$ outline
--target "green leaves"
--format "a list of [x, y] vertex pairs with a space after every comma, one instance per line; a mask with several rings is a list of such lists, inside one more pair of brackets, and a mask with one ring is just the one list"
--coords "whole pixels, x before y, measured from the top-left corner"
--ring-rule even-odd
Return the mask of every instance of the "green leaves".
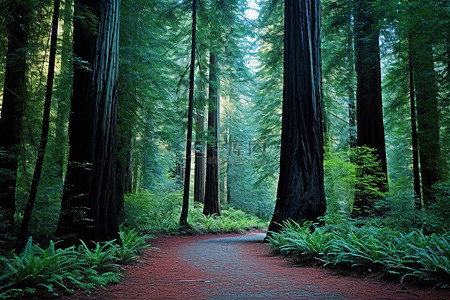
[[283, 230], [279, 233], [273, 233], [268, 240], [276, 252], [286, 255], [294, 256], [299, 262], [325, 265], [367, 272], [379, 271], [396, 276], [402, 281], [406, 279], [412, 279], [429, 282], [441, 287], [446, 288], [450, 286], [450, 237], [448, 233], [441, 235], [436, 234], [426, 235], [421, 231], [417, 230], [404, 234], [387, 227], [379, 227], [368, 225], [358, 228], [355, 223], [343, 223], [339, 225], [329, 225], [322, 227], [315, 227], [310, 222], [306, 222], [301, 226], [293, 222], [285, 222]]
[[83, 240], [78, 248], [73, 246], [65, 249], [58, 249], [52, 240], [49, 247], [45, 249], [33, 244], [31, 236], [27, 243], [24, 252], [18, 255], [12, 252], [8, 257], [0, 257], [0, 298], [5, 298], [22, 296], [43, 295], [59, 296], [60, 292], [73, 293], [74, 289], [92, 290], [96, 287], [118, 282], [121, 278], [119, 263], [127, 264], [135, 261], [143, 249], [151, 247], [147, 242], [149, 235], [138, 236], [134, 230], [127, 230], [119, 232], [123, 243], [120, 247], [114, 241], [103, 243], [93, 243], [91, 248]]
[[[161, 233], [166, 234], [179, 234], [179, 218], [182, 194], [178, 193], [173, 193], [165, 195], [156, 194], [147, 192], [147, 193], [127, 195], [125, 201], [126, 225], [136, 229], [136, 233], [155, 234]], [[242, 232], [249, 228], [256, 227], [262, 228], [268, 226], [267, 222], [261, 220], [240, 210], [231, 208], [221, 210], [221, 216], [212, 215], [207, 217], [203, 213], [203, 208], [201, 204], [195, 202], [195, 208], [192, 204], [189, 213], [189, 223], [193, 228], [193, 230], [200, 233], [211, 232]], [[129, 234], [133, 236], [135, 232], [131, 231]], [[135, 242], [139, 243], [138, 238]]]

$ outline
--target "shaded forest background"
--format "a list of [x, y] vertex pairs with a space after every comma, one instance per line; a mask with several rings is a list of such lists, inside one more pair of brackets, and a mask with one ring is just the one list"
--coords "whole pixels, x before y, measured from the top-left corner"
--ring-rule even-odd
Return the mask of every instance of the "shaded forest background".
[[[322, 5], [322, 32], [321, 36], [325, 190], [328, 222], [345, 222], [351, 217], [380, 217], [383, 223], [402, 229], [418, 227], [430, 232], [446, 232], [450, 224], [448, 199], [450, 191], [448, 166], [449, 152], [449, 1], [407, 0], [403, 1], [323, 0]], [[193, 191], [191, 199], [203, 204], [205, 197], [203, 181], [207, 183], [207, 145], [215, 144], [218, 150], [217, 200], [223, 208], [236, 208], [268, 220], [274, 212], [279, 170], [283, 81], [283, 1], [217, 1], [199, 1], [197, 12], [197, 32], [195, 54], [194, 131], [192, 156], [194, 169], [190, 181]], [[192, 18], [192, 1], [125, 0], [121, 2], [117, 98], [117, 156], [115, 190], [122, 217], [138, 213], [143, 198], [151, 199], [156, 207], [180, 207], [185, 167], [185, 152]], [[2, 194], [14, 192], [15, 209], [12, 215], [2, 195], [6, 232], [13, 233], [23, 219], [38, 155], [48, 72], [53, 1], [2, 1], [0, 16], [0, 86], [2, 90], [1, 163], [7, 163], [11, 156], [16, 156], [15, 183], [8, 182], [10, 167], [2, 167]], [[58, 225], [69, 156], [68, 127], [73, 80], [74, 68], [87, 69], [91, 66], [73, 51], [74, 5], [73, 1], [62, 1], [58, 25], [55, 72], [47, 149], [29, 231], [35, 235], [54, 236]], [[381, 124], [368, 126], [384, 128], [385, 147], [372, 150], [360, 147], [357, 123], [359, 95], [357, 79], [371, 55], [357, 44], [374, 38], [380, 42], [374, 57], [379, 54], [382, 108]], [[8, 109], [4, 104], [10, 92], [16, 97], [16, 128], [6, 124]], [[95, 33], [96, 16], [81, 9], [74, 16], [89, 30]], [[8, 65], [21, 75], [8, 83]], [[218, 118], [218, 136], [214, 135], [210, 121]], [[380, 151], [386, 151], [386, 163], [380, 160]], [[12, 54], [13, 41], [18, 42]]]

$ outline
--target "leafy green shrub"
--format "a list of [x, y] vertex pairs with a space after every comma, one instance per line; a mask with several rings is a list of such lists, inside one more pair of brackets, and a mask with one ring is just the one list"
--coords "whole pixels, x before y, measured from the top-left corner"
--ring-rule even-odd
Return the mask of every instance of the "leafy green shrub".
[[355, 174], [356, 168], [355, 164], [351, 163], [350, 160], [351, 153], [341, 152], [331, 152], [331, 149], [325, 153], [324, 160], [324, 184], [327, 203], [327, 210], [329, 215], [333, 214], [334, 218], [350, 216], [352, 209], [355, 190]]
[[201, 233], [204, 232], [216, 233], [223, 232], [243, 232], [253, 227], [260, 228], [268, 226], [267, 222], [263, 221], [256, 217], [237, 209], [231, 208], [221, 211], [221, 216], [214, 215], [206, 216], [203, 213], [203, 206], [197, 202], [196, 207], [190, 208], [188, 221], [195, 230]]
[[126, 227], [133, 228], [139, 233], [146, 234], [153, 234], [157, 233], [168, 234], [173, 234], [177, 233], [179, 225], [178, 220], [181, 213], [181, 209], [182, 193], [174, 193], [168, 194], [161, 199], [157, 200], [154, 195], [149, 192], [144, 192], [142, 193], [125, 195], [125, 209], [124, 224]]
[[147, 242], [148, 238], [149, 239], [153, 237], [150, 235], [140, 235], [133, 229], [123, 229], [119, 232], [122, 245], [116, 249], [115, 255], [120, 263], [125, 264], [129, 264], [135, 261], [140, 255], [144, 249], [152, 247]]
[[444, 233], [450, 231], [450, 207], [449, 203], [450, 195], [450, 180], [443, 180], [434, 185], [435, 193], [435, 202], [429, 207], [425, 209], [425, 211], [420, 212], [418, 222], [419, 227], [424, 229], [429, 232], [442, 232]]
[[119, 232], [123, 244], [119, 246], [113, 242], [101, 243], [95, 243], [92, 249], [83, 241], [79, 247], [74, 246], [64, 249], [58, 249], [51, 240], [48, 249], [43, 249], [33, 243], [31, 236], [23, 252], [19, 254], [11, 253], [6, 257], [0, 257], [0, 298], [13, 298], [21, 296], [43, 295], [48, 296], [58, 296], [61, 292], [72, 293], [74, 289], [92, 290], [96, 287], [118, 282], [121, 277], [119, 263], [129, 263], [135, 261], [140, 252], [144, 249], [151, 246], [145, 242], [150, 236], [140, 236], [133, 230], [126, 230]]
[[54, 292], [55, 288], [62, 288], [67, 291], [69, 291], [70, 282], [65, 281], [71, 278], [71, 270], [75, 268], [82, 268], [74, 247], [63, 249], [56, 249], [54, 243], [50, 241], [50, 245], [47, 249], [43, 249], [32, 243], [32, 238], [30, 237], [26, 245], [24, 252], [19, 255], [13, 253], [9, 259], [3, 258], [5, 265], [5, 273], [0, 278], [0, 291], [10, 289], [9, 291], [1, 292], [0, 296], [14, 296], [17, 294], [31, 294], [36, 293], [38, 289], [43, 289], [50, 293]]
[[81, 241], [81, 245], [79, 246], [78, 250], [85, 264], [95, 269], [100, 274], [108, 272], [119, 273], [119, 265], [117, 264], [118, 258], [115, 256], [118, 246], [114, 244], [115, 240], [103, 243], [95, 243], [95, 248], [91, 249], [84, 241]]
[[[125, 199], [125, 221], [124, 223], [127, 227], [134, 228], [137, 232], [147, 234], [179, 234], [179, 219], [181, 212], [182, 193], [172, 193], [167, 195], [162, 199], [158, 200], [149, 192], [139, 194], [127, 195]], [[224, 232], [242, 232], [253, 227], [267, 227], [267, 222], [263, 221], [256, 217], [239, 210], [232, 208], [222, 210], [221, 216], [205, 216], [203, 213], [203, 207], [201, 203], [196, 203], [190, 206], [188, 217], [188, 221], [195, 232], [202, 233], [209, 232], [213, 233]]]
[[427, 235], [418, 229], [405, 234], [388, 227], [380, 227], [368, 222], [365, 226], [355, 223], [347, 223], [328, 225], [321, 227], [314, 227], [312, 223], [306, 222], [301, 226], [293, 222], [286, 222], [281, 232], [277, 233], [272, 233], [268, 240], [276, 252], [296, 257], [298, 261], [323, 265], [369, 272], [380, 271], [398, 277], [402, 281], [409, 278], [425, 282], [430, 282], [445, 288], [450, 287], [450, 235], [446, 233], [442, 235], [435, 234]]

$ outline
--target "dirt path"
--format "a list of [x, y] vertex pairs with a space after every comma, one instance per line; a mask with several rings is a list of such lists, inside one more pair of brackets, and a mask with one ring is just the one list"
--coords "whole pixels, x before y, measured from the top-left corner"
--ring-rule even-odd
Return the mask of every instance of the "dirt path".
[[450, 299], [450, 291], [434, 291], [409, 287], [368, 278], [359, 278], [340, 276], [326, 270], [296, 266], [280, 256], [272, 256], [269, 245], [262, 243], [265, 234], [255, 233], [243, 235], [230, 235], [191, 237], [168, 237], [153, 241], [152, 245], [160, 250], [146, 250], [143, 260], [145, 263], [127, 267], [124, 280], [120, 283], [105, 290], [101, 289], [89, 295], [84, 294], [71, 297], [72, 299]]

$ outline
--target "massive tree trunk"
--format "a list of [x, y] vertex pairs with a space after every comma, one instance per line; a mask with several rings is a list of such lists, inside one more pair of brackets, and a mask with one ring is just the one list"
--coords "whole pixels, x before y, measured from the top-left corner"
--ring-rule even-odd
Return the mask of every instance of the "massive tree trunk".
[[275, 211], [268, 231], [279, 231], [281, 222], [291, 220], [301, 223], [307, 220], [315, 221], [326, 212], [326, 205], [324, 186], [323, 157], [323, 141], [321, 105], [320, 30], [320, 0], [285, 0], [284, 62], [284, 80], [280, 172]]
[[[118, 89], [117, 80], [118, 69], [119, 13], [120, 0], [79, 0], [75, 1], [74, 38], [74, 54], [78, 59], [74, 63], [74, 77], [69, 124], [69, 162], [65, 181], [60, 218], [57, 233], [59, 237], [74, 242], [81, 240], [105, 241], [119, 238], [118, 211], [118, 196], [116, 192], [116, 133]], [[88, 14], [96, 16], [97, 20], [85, 20]], [[95, 31], [88, 29], [95, 25]]]
[[[387, 170], [385, 142], [383, 118], [382, 105], [381, 82], [380, 57], [379, 44], [378, 40], [379, 36], [378, 30], [374, 27], [376, 23], [374, 12], [373, 1], [369, 0], [357, 0], [355, 8], [355, 38], [357, 85], [357, 146], [364, 146], [375, 149], [375, 152], [381, 165], [381, 172], [385, 178], [378, 181], [375, 187], [384, 192], [388, 191]], [[364, 191], [361, 193], [357, 192], [355, 198], [353, 216], [369, 216], [373, 211], [373, 200]], [[378, 176], [371, 170], [365, 170], [357, 176]], [[357, 191], [364, 190], [364, 187], [356, 189]], [[367, 169], [362, 166], [361, 169]]]
[[439, 118], [436, 81], [434, 70], [433, 53], [431, 40], [431, 36], [424, 33], [416, 35], [412, 50], [413, 56], [414, 82], [416, 89], [417, 108], [418, 130], [418, 141], [420, 161], [423, 201], [425, 208], [434, 202], [433, 185], [440, 179], [439, 166], [440, 149], [439, 140]]
[[217, 55], [210, 53], [210, 71], [209, 96], [208, 119], [208, 136], [207, 157], [206, 178], [205, 191], [204, 208], [203, 213], [206, 215], [210, 215], [215, 214], [220, 215], [219, 190], [219, 157], [218, 153], [219, 133], [218, 129], [219, 123], [219, 101], [218, 84], [219, 84], [217, 72], [218, 72], [218, 68]]
[[190, 82], [189, 93], [188, 116], [187, 141], [186, 148], [186, 164], [184, 180], [184, 187], [183, 200], [182, 211], [180, 219], [180, 227], [184, 229], [190, 228], [187, 221], [189, 206], [190, 176], [191, 166], [192, 138], [193, 117], [194, 99], [194, 86], [195, 64], [196, 35], [196, 22], [197, 4], [197, 0], [193, 0], [192, 9], [192, 21], [193, 19], [192, 28], [191, 60], [190, 71]]
[[7, 221], [12, 225], [14, 223], [15, 203], [15, 192], [18, 162], [18, 151], [20, 146], [22, 133], [22, 118], [26, 96], [25, 77], [27, 61], [26, 58], [27, 52], [29, 17], [29, 10], [24, 2], [10, 1], [8, 10], [10, 20], [8, 24], [8, 46], [4, 82], [4, 86], [0, 124], [0, 222]]

